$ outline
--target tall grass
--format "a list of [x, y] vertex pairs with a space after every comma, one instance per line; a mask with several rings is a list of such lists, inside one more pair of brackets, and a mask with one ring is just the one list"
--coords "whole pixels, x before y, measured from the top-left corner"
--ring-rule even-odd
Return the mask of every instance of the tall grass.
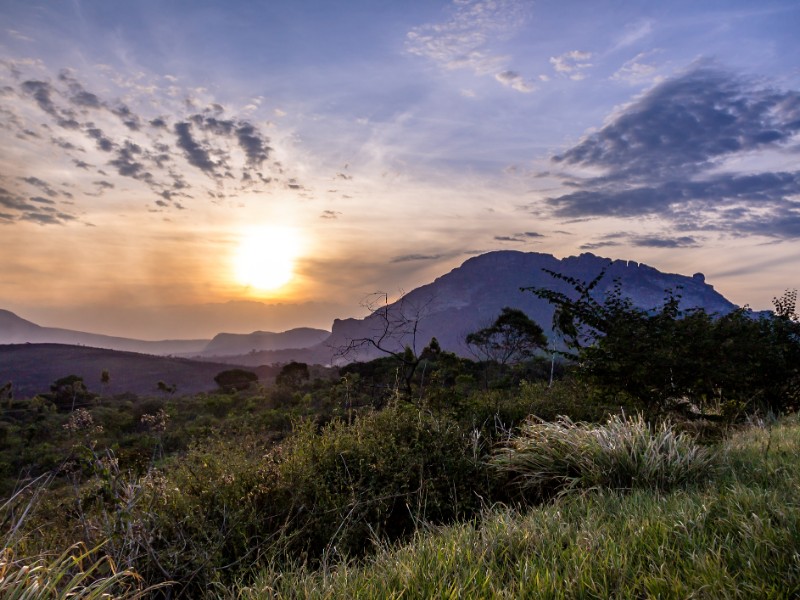
[[632, 416], [614, 415], [603, 425], [576, 423], [563, 416], [552, 423], [531, 418], [495, 455], [491, 462], [498, 470], [510, 474], [525, 492], [537, 499], [576, 489], [600, 488], [605, 489], [635, 489], [640, 488], [666, 490], [707, 478], [713, 469], [715, 458], [712, 451], [697, 444], [689, 434], [678, 431], [666, 422], [651, 426], [641, 415]]
[[133, 600], [150, 597], [151, 593], [168, 585], [167, 583], [146, 586], [139, 575], [131, 568], [119, 569], [113, 559], [104, 551], [103, 544], [90, 548], [81, 542], [72, 545], [59, 554], [42, 552], [27, 553], [28, 548], [35, 547], [26, 537], [25, 523], [39, 508], [39, 504], [51, 480], [52, 476], [41, 476], [13, 494], [0, 505], [0, 522], [3, 528], [0, 549], [0, 597], [4, 600], [60, 600], [64, 599], [95, 600]]
[[800, 457], [800, 424], [795, 420], [770, 428], [759, 428], [737, 434], [719, 450], [719, 465], [708, 484], [665, 492], [653, 486], [624, 491], [604, 489], [564, 495], [521, 514], [509, 508], [494, 508], [477, 521], [418, 533], [409, 545], [383, 548], [374, 558], [360, 563], [348, 562], [323, 572], [300, 568], [291, 571], [267, 570], [250, 583], [228, 591], [228, 597], [255, 600], [270, 598], [380, 599], [389, 598], [552, 598], [667, 598], [786, 599], [800, 597]]
[[5, 600], [44, 600], [79, 599], [83, 600], [116, 599], [133, 600], [146, 597], [156, 588], [152, 586], [144, 590], [139, 576], [130, 569], [118, 570], [113, 561], [98, 548], [89, 549], [82, 544], [75, 544], [56, 557], [44, 555], [33, 558], [15, 559], [13, 550], [7, 547], [0, 552], [0, 596]]

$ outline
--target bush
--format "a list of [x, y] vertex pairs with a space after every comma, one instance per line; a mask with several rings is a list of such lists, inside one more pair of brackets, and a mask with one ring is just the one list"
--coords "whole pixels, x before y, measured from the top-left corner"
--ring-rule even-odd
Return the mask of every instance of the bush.
[[688, 434], [678, 432], [666, 421], [654, 427], [647, 423], [642, 416], [628, 417], [618, 415], [609, 418], [605, 425], [598, 426], [574, 422], [565, 417], [550, 423], [532, 419], [494, 455], [491, 463], [500, 471], [514, 476], [522, 491], [536, 500], [577, 489], [602, 488], [620, 490], [638, 488], [668, 490], [678, 486], [702, 480], [708, 476], [715, 461], [715, 453], [697, 444]]

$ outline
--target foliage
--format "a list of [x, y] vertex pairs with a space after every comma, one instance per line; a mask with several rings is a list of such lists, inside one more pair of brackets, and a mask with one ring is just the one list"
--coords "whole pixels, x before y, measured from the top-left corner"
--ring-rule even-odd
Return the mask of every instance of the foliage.
[[96, 396], [89, 392], [82, 377], [75, 375], [69, 375], [55, 381], [50, 387], [50, 393], [47, 397], [59, 410], [68, 411], [72, 411], [77, 407], [84, 406], [91, 403]]
[[214, 378], [215, 383], [219, 386], [221, 390], [227, 393], [232, 393], [238, 391], [242, 391], [247, 389], [258, 381], [258, 374], [244, 369], [237, 368], [223, 371], [216, 375]]
[[292, 361], [282, 367], [276, 378], [276, 384], [280, 386], [285, 386], [291, 388], [296, 388], [310, 380], [310, 371], [307, 363]]
[[779, 411], [794, 409], [800, 404], [800, 326], [794, 314], [793, 291], [774, 301], [779, 314], [757, 316], [745, 309], [735, 310], [725, 315], [710, 315], [701, 309], [679, 310], [680, 296], [669, 291], [661, 308], [650, 311], [635, 307], [622, 290], [619, 281], [602, 301], [595, 298], [593, 292], [603, 274], [587, 284], [576, 279], [547, 271], [555, 278], [571, 285], [575, 291], [572, 295], [541, 288], [527, 288], [555, 305], [554, 327], [568, 344], [570, 356], [579, 363], [583, 374], [610, 395], [623, 393], [642, 400], [650, 408], [661, 411], [683, 401], [703, 409], [720, 409], [726, 418], [737, 418], [757, 408]]
[[501, 365], [518, 362], [533, 355], [536, 350], [542, 348], [547, 344], [547, 340], [541, 327], [533, 321], [521, 310], [505, 307], [492, 325], [467, 335], [466, 342], [483, 360], [495, 362]]
[[721, 464], [710, 484], [665, 493], [645, 488], [627, 493], [599, 490], [566, 495], [522, 513], [500, 506], [483, 514], [479, 520], [437, 529], [420, 531], [407, 546], [384, 546], [372, 559], [360, 563], [340, 561], [325, 569], [268, 567], [253, 582], [243, 582], [224, 596], [254, 600], [268, 598], [372, 599], [395, 598], [676, 598], [788, 599], [800, 595], [800, 507], [795, 499], [800, 480], [800, 425], [795, 418], [772, 427], [756, 427], [737, 434], [720, 448]]

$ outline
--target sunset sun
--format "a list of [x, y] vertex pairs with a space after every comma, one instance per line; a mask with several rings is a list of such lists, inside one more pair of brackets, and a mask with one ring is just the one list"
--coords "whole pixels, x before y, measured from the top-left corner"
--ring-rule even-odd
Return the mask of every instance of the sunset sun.
[[299, 242], [297, 234], [294, 230], [283, 227], [264, 227], [248, 231], [241, 240], [234, 259], [235, 277], [240, 284], [262, 291], [270, 291], [278, 289], [290, 282], [294, 275], [295, 263], [299, 249]]

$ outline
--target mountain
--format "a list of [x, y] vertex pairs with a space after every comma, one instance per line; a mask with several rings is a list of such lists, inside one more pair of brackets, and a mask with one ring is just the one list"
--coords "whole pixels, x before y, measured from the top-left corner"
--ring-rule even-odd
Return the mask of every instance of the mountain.
[[544, 287], [570, 293], [571, 287], [546, 273], [544, 269], [589, 282], [605, 270], [605, 275], [595, 290], [598, 297], [603, 297], [620, 279], [623, 294], [631, 298], [635, 306], [645, 309], [659, 308], [662, 304], [668, 289], [681, 293], [681, 309], [700, 307], [711, 313], [725, 314], [737, 307], [714, 290], [700, 273], [689, 276], [662, 272], [650, 266], [633, 261], [613, 260], [586, 253], [561, 259], [548, 254], [499, 251], [473, 257], [454, 270], [408, 293], [400, 300], [363, 319], [346, 319], [334, 321], [331, 335], [323, 344], [297, 352], [278, 352], [260, 353], [251, 359], [262, 364], [292, 359], [310, 362], [328, 362], [365, 360], [384, 355], [373, 348], [342, 354], [341, 350], [356, 340], [367, 338], [376, 339], [395, 326], [404, 322], [416, 325], [415, 335], [389, 335], [393, 349], [402, 349], [405, 345], [414, 343], [418, 352], [435, 336], [442, 348], [466, 356], [471, 356], [464, 342], [466, 335], [491, 324], [505, 306], [521, 309], [550, 335], [553, 312], [553, 306], [531, 293], [520, 291], [520, 287]]
[[204, 339], [147, 341], [82, 332], [57, 328], [43, 327], [26, 320], [7, 310], [0, 310], [0, 344], [47, 343], [85, 346], [163, 356], [199, 357], [212, 358], [219, 356], [242, 355], [254, 352], [284, 349], [298, 349], [316, 345], [328, 337], [331, 333], [322, 329], [298, 328], [279, 333], [259, 331], [248, 334], [220, 333], [210, 340]]
[[325, 330], [309, 328], [297, 328], [279, 333], [259, 331], [248, 334], [239, 334], [221, 333], [215, 336], [202, 351], [201, 355], [205, 357], [226, 356], [239, 355], [264, 351], [287, 349], [301, 349], [316, 345], [324, 341], [330, 336], [330, 332]]
[[49, 343], [86, 346], [157, 355], [186, 354], [202, 352], [210, 340], [197, 339], [193, 340], [175, 340], [147, 341], [82, 332], [57, 328], [43, 327], [21, 318], [12, 312], [0, 309], [0, 344], [39, 343]]
[[[30, 397], [39, 393], [49, 392], [51, 383], [70, 374], [80, 376], [90, 391], [110, 395], [128, 392], [151, 396], [159, 394], [157, 385], [160, 380], [169, 385], [175, 385], [177, 394], [191, 394], [210, 391], [217, 388], [214, 378], [219, 372], [232, 368], [229, 364], [150, 355], [81, 346], [74, 346], [59, 344], [28, 344], [0, 345], [0, 386], [8, 381], [12, 382], [15, 397]], [[254, 369], [261, 379], [274, 376], [273, 368]], [[101, 384], [101, 375], [104, 370], [109, 371], [110, 377], [108, 384]]]

